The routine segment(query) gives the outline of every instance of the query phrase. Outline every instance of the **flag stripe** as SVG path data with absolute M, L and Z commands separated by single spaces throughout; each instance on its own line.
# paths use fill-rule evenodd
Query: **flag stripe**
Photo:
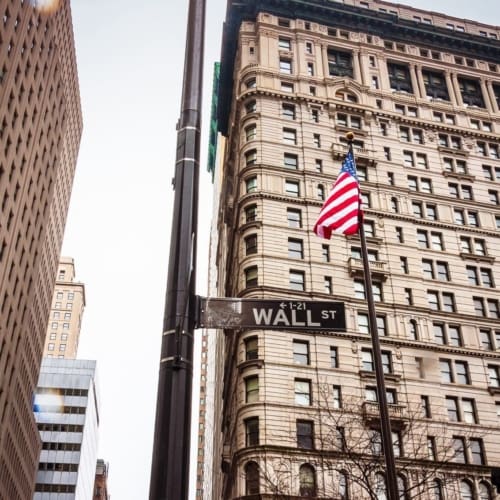
M 356 233 L 359 228 L 359 222 L 361 215 L 361 201 L 359 185 L 356 176 L 354 158 L 350 150 L 344 161 L 339 175 L 328 197 L 323 206 L 313 230 L 318 236 L 329 239 L 331 236 L 332 231 L 347 235 Z

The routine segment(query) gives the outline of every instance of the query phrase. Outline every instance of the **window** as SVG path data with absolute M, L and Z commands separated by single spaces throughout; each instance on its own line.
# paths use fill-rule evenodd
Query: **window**
M 312 42 L 306 42 L 305 45 L 305 50 L 307 54 L 312 54 L 313 52 L 313 46 Z
M 298 156 L 294 154 L 288 153 L 284 153 L 284 167 L 289 169 L 296 170 L 298 167 Z
M 479 268 L 475 266 L 466 266 L 467 275 L 469 284 L 476 286 L 482 286 L 488 288 L 494 287 L 492 270 L 488 268 Z
M 260 490 L 259 477 L 259 465 L 255 462 L 248 462 L 245 466 L 245 495 L 252 495 L 259 494 Z
M 329 48 L 327 52 L 329 71 L 329 76 L 345 76 L 353 78 L 353 73 L 352 58 L 351 54 L 347 52 L 343 52 L 335 50 Z
M 255 100 L 251 100 L 245 103 L 245 109 L 247 114 L 253 113 L 256 112 L 257 108 L 256 102 Z
M 430 279 L 437 279 L 441 281 L 450 281 L 450 276 L 447 262 L 438 261 L 434 261 L 430 259 L 422 259 L 422 264 L 423 274 L 425 278 Z
M 342 404 L 341 387 L 337 385 L 333 385 L 332 389 L 333 401 L 333 405 L 332 405 L 334 409 L 338 409 L 342 408 Z
M 316 481 L 315 470 L 311 465 L 307 464 L 302 464 L 299 469 L 299 493 L 301 497 L 316 497 Z
M 481 482 L 480 484 L 479 482 L 479 500 L 491 500 L 490 490 L 488 484 L 486 483 Z
M 332 294 L 332 278 L 328 276 L 325 276 L 324 279 L 324 292 L 327 294 Z
M 247 360 L 251 360 L 258 359 L 258 337 L 256 336 L 251 336 L 253 337 L 249 337 L 244 340 L 245 346 L 245 359 Z
M 245 420 L 245 427 L 246 447 L 254 446 L 259 444 L 259 417 L 252 417 Z
M 245 222 L 248 223 L 253 222 L 258 219 L 257 218 L 257 206 L 255 205 L 250 205 L 246 207 L 245 208 Z
M 280 58 L 279 63 L 279 69 L 281 73 L 290 74 L 292 73 L 292 62 L 290 59 Z
M 483 444 L 482 439 L 478 438 L 470 438 L 469 441 L 470 463 L 477 465 L 485 465 L 485 458 L 483 448 Z
M 257 126 L 254 124 L 248 125 L 250 126 L 245 127 L 245 135 L 246 141 L 250 141 L 255 139 L 257 135 Z
M 437 99 L 449 101 L 449 95 L 445 77 L 443 73 L 439 72 L 434 72 L 427 70 L 423 70 L 422 73 L 423 78 L 427 97 L 434 99 Z
M 447 412 L 448 418 L 449 420 L 455 422 L 459 421 L 458 399 L 455 397 L 450 397 L 448 396 L 445 398 L 446 402 Z
M 453 461 L 459 463 L 466 463 L 465 452 L 465 439 L 462 437 L 457 436 L 453 436 L 453 440 L 454 456 Z M 472 499 L 472 495 L 470 498 Z
M 290 39 L 282 38 L 280 37 L 278 40 L 278 46 L 280 50 L 284 50 L 289 51 L 291 50 L 291 41 Z
M 368 349 L 363 349 L 361 353 L 362 366 L 362 370 L 371 372 L 375 370 L 375 368 L 372 351 Z
M 433 436 L 427 436 L 427 440 L 428 458 L 430 460 L 436 460 L 436 446 L 435 437 Z
M 291 270 L 290 273 L 289 277 L 289 281 L 290 289 L 300 291 L 304 291 L 305 289 L 305 283 L 304 272 L 300 271 Z
M 328 245 L 322 245 L 322 261 L 325 262 L 330 262 L 330 250 Z
M 354 286 L 355 298 L 366 299 L 365 286 L 363 280 L 354 280 Z M 372 285 L 372 289 L 373 297 L 375 301 L 382 301 L 382 287 L 381 283 L 373 282 Z
M 488 365 L 489 386 L 494 387 L 500 387 L 500 367 L 495 365 Z
M 413 319 L 411 319 L 408 324 L 409 326 L 409 338 L 412 340 L 418 340 L 419 336 L 418 329 L 417 321 Z
M 340 500 L 348 500 L 349 496 L 348 484 L 347 479 L 347 474 L 343 472 L 339 472 L 338 491 L 340 496 Z
M 257 88 L 256 87 L 256 79 L 252 77 L 253 78 L 250 78 L 245 81 L 245 85 L 247 89 Z
M 421 402 L 422 416 L 425 418 L 431 418 L 431 410 L 429 396 L 425 395 L 421 396 Z
M 314 449 L 313 436 L 313 421 L 297 420 L 296 424 L 297 446 L 298 448 L 307 449 Z
M 288 257 L 290 258 L 299 259 L 303 259 L 304 256 L 303 251 L 303 241 L 301 240 L 289 238 L 288 241 Z
M 295 145 L 297 142 L 296 130 L 294 129 L 287 128 L 283 128 L 283 141 L 288 144 Z
M 245 238 L 245 245 L 246 255 L 256 254 L 258 250 L 257 239 L 257 235 L 255 234 L 251 234 Z
M 337 368 L 339 367 L 338 356 L 338 351 L 337 347 L 333 346 L 330 346 L 330 366 L 333 368 Z
M 251 193 L 256 191 L 257 189 L 257 177 L 254 176 L 247 179 L 246 180 L 246 193 Z
M 294 86 L 292 83 L 286 82 L 281 82 L 281 89 L 283 92 L 292 93 L 294 92 Z
M 313 134 L 313 144 L 318 148 L 322 147 L 321 146 L 321 139 L 319 134 Z
M 258 284 L 258 270 L 257 266 L 252 266 L 250 267 L 245 269 L 245 286 L 248 287 L 253 286 L 257 286 Z
M 363 222 L 363 226 L 366 237 L 375 237 L 375 225 L 373 221 L 364 220 Z
M 322 160 L 318 159 L 316 159 L 315 162 L 315 167 L 316 171 L 321 173 L 323 170 L 323 164 Z M 358 179 L 359 177 L 359 171 L 358 173 Z
M 478 80 L 467 79 L 462 77 L 458 77 L 458 81 L 463 103 L 468 106 L 477 106 L 483 108 L 485 107 L 481 89 L 480 84 Z
M 298 364 L 309 365 L 310 361 L 309 354 L 309 342 L 300 340 L 293 340 L 293 361 Z
M 455 312 L 456 310 L 454 295 L 453 293 L 443 292 L 428 290 L 427 293 L 428 303 L 429 307 L 433 310 L 441 310 L 447 312 Z
M 319 110 L 316 108 L 312 108 L 311 111 L 311 120 L 316 123 L 319 123 Z
M 404 274 L 408 274 L 409 272 L 408 261 L 407 257 L 400 257 L 400 266 L 401 270 Z
M 250 403 L 257 402 L 259 398 L 259 383 L 258 376 L 250 376 L 245 379 L 245 402 Z
M 325 193 L 324 186 L 320 184 L 318 184 L 317 187 L 317 196 L 320 200 L 324 200 L 325 196 Z
M 393 63 L 388 63 L 388 69 L 390 82 L 390 86 L 392 90 L 401 91 L 411 93 L 413 92 L 412 87 L 409 69 L 406 65 L 399 64 Z
M 297 197 L 299 197 L 299 181 L 287 180 L 285 182 L 285 191 L 288 196 Z
M 473 302 L 476 316 L 480 316 L 494 318 L 500 318 L 500 311 L 498 301 L 495 299 L 486 299 L 483 297 L 473 297 Z
M 485 241 L 481 239 L 472 238 L 468 237 L 460 237 L 461 249 L 462 253 L 479 255 L 484 257 L 486 254 L 486 250 Z
M 288 227 L 291 228 L 301 228 L 302 226 L 301 210 L 297 209 L 288 208 L 287 211 L 287 215 Z
M 305 406 L 311 406 L 311 384 L 309 380 L 305 380 L 295 379 L 294 388 L 295 400 L 295 404 Z

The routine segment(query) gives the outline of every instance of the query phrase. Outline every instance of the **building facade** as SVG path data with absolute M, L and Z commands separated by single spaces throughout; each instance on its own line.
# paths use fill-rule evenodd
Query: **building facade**
M 108 500 L 111 498 L 108 492 L 107 481 L 109 468 L 109 464 L 105 462 L 101 459 L 97 459 L 94 487 L 93 500 Z
M 96 467 L 99 419 L 98 394 L 96 390 L 96 361 L 43 358 L 40 377 L 34 400 L 34 414 L 43 444 L 36 479 L 34 500 L 83 500 L 93 498 Z
M 83 283 L 75 281 L 75 272 L 74 259 L 67 257 L 62 257 L 59 263 L 46 337 L 43 356 L 71 359 L 76 359 L 79 341 L 83 311 L 85 306 L 85 288 Z
M 500 279 L 500 41 L 499 28 L 381 1 L 247 1 L 229 2 L 223 39 L 219 101 L 219 131 L 228 139 L 221 174 L 220 208 L 213 221 L 217 226 L 216 282 L 219 295 L 227 297 L 335 301 L 346 304 L 346 332 L 225 330 L 222 356 L 211 369 L 224 371 L 214 389 L 224 405 L 216 416 L 214 449 L 221 446 L 221 463 L 214 466 L 213 497 L 235 499 L 253 495 L 299 497 L 386 499 L 378 407 L 359 236 L 333 235 L 331 240 L 320 240 L 311 230 L 347 150 L 346 132 L 351 132 L 362 194 L 375 300 L 401 498 L 484 500 L 497 497 L 491 478 L 492 469 L 500 466 L 498 443 L 500 433 L 500 306 L 496 284 Z
M 32 411 L 32 402 L 40 367 L 60 251 L 82 127 L 82 122 L 70 8 L 69 0 L 62 1 L 56 14 L 43 15 L 29 2 L 0 0 L 0 164 L 0 308 L 0 498 L 31 498 L 40 448 L 40 441 Z

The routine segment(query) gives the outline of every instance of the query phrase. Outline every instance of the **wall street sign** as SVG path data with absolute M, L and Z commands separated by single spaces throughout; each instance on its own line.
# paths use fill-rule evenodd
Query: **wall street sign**
M 344 303 L 338 302 L 314 301 L 282 300 L 239 299 L 231 298 L 206 298 L 200 297 L 200 310 L 198 327 L 209 328 L 224 328 L 239 329 L 248 328 L 273 329 L 346 331 Z

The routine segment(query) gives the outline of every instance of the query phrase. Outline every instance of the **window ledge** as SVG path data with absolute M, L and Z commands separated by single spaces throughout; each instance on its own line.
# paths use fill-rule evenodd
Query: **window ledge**
M 480 255 L 461 252 L 459 255 L 464 260 L 473 260 L 479 262 L 483 262 L 494 263 L 495 259 L 495 257 L 490 256 L 486 256 Z
M 237 366 L 239 373 L 240 373 L 247 369 L 252 367 L 260 369 L 264 366 L 264 361 L 261 359 L 254 359 L 250 360 L 246 360 L 238 364 Z

